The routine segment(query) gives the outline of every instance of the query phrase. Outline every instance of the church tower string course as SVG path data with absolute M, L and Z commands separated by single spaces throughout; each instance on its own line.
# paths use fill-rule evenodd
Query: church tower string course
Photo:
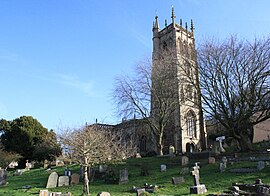
M 201 149 L 205 149 L 206 146 L 204 124 L 200 93 L 199 74 L 197 65 L 194 32 L 194 25 L 191 19 L 190 28 L 189 30 L 187 22 L 183 28 L 182 20 L 180 20 L 180 24 L 176 23 L 176 16 L 172 7 L 171 24 L 167 25 L 167 20 L 165 20 L 165 27 L 161 30 L 159 25 L 158 16 L 156 16 L 153 25 L 153 41 L 152 64 L 152 84 L 153 88 L 161 86 L 160 75 L 167 74 L 168 80 L 164 80 L 167 85 L 166 93 L 162 89 L 157 92 L 158 95 L 152 95 L 151 100 L 151 114 L 154 119 L 161 109 L 158 105 L 157 96 L 164 96 L 171 95 L 169 103 L 173 103 L 173 106 L 169 122 L 166 126 L 164 134 L 164 150 L 168 149 L 170 145 L 174 145 L 177 152 L 181 153 L 190 152 Z M 156 71 L 162 69 L 157 76 Z

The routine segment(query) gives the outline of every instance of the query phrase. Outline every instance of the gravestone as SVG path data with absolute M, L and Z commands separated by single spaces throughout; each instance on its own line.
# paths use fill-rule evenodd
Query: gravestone
M 207 190 L 204 184 L 200 184 L 199 180 L 200 180 L 199 172 L 200 166 L 199 168 L 198 163 L 195 163 L 195 167 L 194 165 L 193 170 L 191 173 L 193 177 L 194 182 L 194 186 L 190 187 L 190 194 L 202 194 L 207 192 Z
M 221 160 L 225 167 L 226 169 L 227 163 L 227 159 L 224 155 L 222 158 L 222 160 Z
M 217 143 L 218 141 L 219 143 L 220 152 L 225 152 L 225 150 L 222 145 L 222 141 L 226 140 L 225 139 L 225 136 L 221 136 L 219 137 L 216 138 Z
M 125 184 L 129 182 L 128 175 L 128 171 L 125 167 L 125 169 L 120 170 L 119 175 L 119 184 Z
M 65 186 L 69 186 L 70 185 L 69 182 L 69 176 L 59 176 L 58 181 L 58 187 Z
M 18 176 L 22 175 L 25 170 L 23 169 L 16 169 L 13 175 L 14 176 Z
M 169 155 L 172 156 L 174 155 L 175 151 L 175 149 L 173 145 L 170 145 L 169 150 Z
M 145 188 L 140 188 L 142 189 L 137 189 L 136 192 L 137 193 L 136 196 L 140 196 L 141 193 L 145 193 L 146 192 Z
M 261 161 L 257 162 L 257 169 L 260 171 L 264 169 L 265 167 L 265 162 L 264 161 Z
M 46 188 L 55 188 L 57 186 L 58 178 L 58 174 L 55 172 L 53 172 L 49 175 Z
M 160 171 L 162 172 L 166 172 L 166 165 L 162 164 L 161 166 L 160 164 Z
M 214 164 L 215 162 L 215 158 L 213 157 L 209 157 L 208 160 L 209 165 L 210 164 Z
M 177 184 L 181 184 L 185 182 L 184 177 L 180 176 L 181 177 L 172 177 L 172 184 L 176 185 Z
M 43 167 L 45 169 L 47 169 L 49 166 L 49 161 L 48 160 L 44 160 Z
M 31 167 L 31 162 L 30 164 L 28 160 L 26 160 L 26 162 L 25 167 L 26 165 L 25 170 L 28 171 L 29 171 Z
M 184 174 L 182 175 L 187 174 L 190 172 L 189 167 L 185 167 L 181 168 L 181 170 L 180 174 Z
M 48 190 L 40 190 L 39 192 L 39 196 L 49 196 L 50 194 Z
M 81 175 L 75 173 L 71 175 L 71 184 L 79 184 L 80 176 Z
M 181 163 L 180 162 L 181 166 L 185 166 L 189 164 L 189 158 L 186 156 L 182 156 L 180 157 Z
M 111 196 L 109 192 L 101 192 L 96 195 L 98 196 Z
M 220 172 L 225 172 L 226 168 L 226 165 L 224 163 L 220 163 L 220 168 L 219 166 Z
M 4 169 L 0 169 L 0 186 L 5 185 L 7 182 L 7 171 Z
M 136 153 L 135 158 L 142 158 L 140 154 L 141 153 Z

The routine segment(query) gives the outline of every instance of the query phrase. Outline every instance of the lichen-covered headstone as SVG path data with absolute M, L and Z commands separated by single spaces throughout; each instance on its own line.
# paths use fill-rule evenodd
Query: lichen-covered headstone
M 65 186 L 69 186 L 70 185 L 69 182 L 69 176 L 59 176 L 58 181 L 58 187 Z
M 181 166 L 185 166 L 189 164 L 189 158 L 186 156 L 182 156 L 180 157 L 181 161 Z
M 80 175 L 75 173 L 76 174 L 72 174 L 71 177 L 71 184 L 79 184 Z
M 120 170 L 119 175 L 119 184 L 124 184 L 129 182 L 128 175 L 128 171 L 125 167 L 125 169 Z
M 58 174 L 55 172 L 53 172 L 49 175 L 46 188 L 55 188 L 57 186 L 58 178 Z

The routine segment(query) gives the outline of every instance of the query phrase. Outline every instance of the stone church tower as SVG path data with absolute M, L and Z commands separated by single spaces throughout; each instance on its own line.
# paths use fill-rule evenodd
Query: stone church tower
M 162 60 L 164 60 L 164 51 L 168 51 L 165 54 L 171 56 L 174 60 L 171 66 L 165 67 L 164 72 L 170 74 L 172 71 L 167 69 L 173 69 L 173 77 L 170 81 L 174 81 L 170 84 L 168 84 L 168 88 L 174 88 L 175 92 L 174 91 L 175 96 L 173 98 L 176 103 L 174 109 L 173 114 L 170 118 L 170 122 L 166 126 L 164 136 L 164 151 L 168 151 L 169 146 L 174 145 L 176 152 L 181 153 L 198 151 L 200 149 L 205 149 L 206 147 L 204 123 L 201 103 L 199 77 L 197 66 L 196 53 L 195 48 L 194 29 L 192 19 L 191 23 L 189 30 L 187 22 L 183 28 L 181 19 L 178 25 L 175 20 L 174 10 L 172 7 L 171 24 L 167 25 L 167 21 L 165 19 L 165 27 L 162 29 L 159 28 L 158 16 L 156 16 L 153 26 L 153 42 L 152 65 L 152 72 L 160 65 Z M 155 101 L 152 94 L 151 113 L 153 114 L 156 107 L 157 101 Z M 152 85 L 156 85 L 157 82 L 152 73 L 152 81 Z

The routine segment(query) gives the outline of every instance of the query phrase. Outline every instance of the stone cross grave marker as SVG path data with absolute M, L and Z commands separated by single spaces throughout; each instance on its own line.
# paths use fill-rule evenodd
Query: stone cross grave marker
M 194 179 L 194 186 L 190 187 L 190 194 L 202 194 L 206 192 L 207 192 L 207 190 L 204 184 L 200 184 L 199 180 L 200 180 L 199 172 L 199 168 L 201 168 L 197 165 L 200 163 L 195 163 L 195 167 L 194 165 L 193 170 L 191 173 Z
M 71 175 L 71 184 L 79 184 L 80 176 L 81 175 L 75 173 Z
M 55 188 L 57 186 L 58 178 L 58 174 L 55 172 L 53 172 L 49 175 L 46 188 Z
M 225 140 L 225 136 L 219 136 L 221 137 L 217 137 L 216 140 L 217 141 L 219 142 L 220 152 L 225 152 L 225 150 L 222 145 L 222 141 Z
M 195 163 L 195 166 L 193 167 L 193 171 L 191 172 L 193 177 L 194 182 L 194 186 L 196 186 L 200 184 L 199 181 L 200 175 L 199 177 L 199 172 L 200 166 L 199 168 L 198 163 Z
M 60 176 L 58 179 L 58 187 L 63 186 L 69 186 L 69 176 Z
M 128 171 L 125 167 L 125 169 L 120 170 L 119 175 L 119 184 L 124 184 L 129 182 L 128 175 Z

